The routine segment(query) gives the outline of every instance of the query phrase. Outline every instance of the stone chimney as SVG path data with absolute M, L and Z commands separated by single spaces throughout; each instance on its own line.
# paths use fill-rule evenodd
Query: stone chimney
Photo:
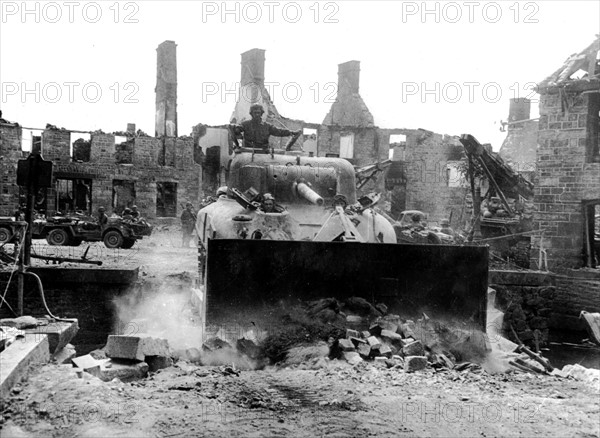
M 241 82 L 240 84 L 242 87 L 250 83 L 254 83 L 260 87 L 264 87 L 265 73 L 265 50 L 255 48 L 241 54 Z
M 360 65 L 360 61 L 352 60 L 338 65 L 338 93 L 348 93 L 359 94 Z
M 374 127 L 374 119 L 359 93 L 360 65 L 360 61 L 353 60 L 338 65 L 338 87 L 336 100 L 332 105 L 329 112 L 323 121 L 323 125 L 332 125 L 362 127 Z
M 156 96 L 155 131 L 155 136 L 177 137 L 177 76 L 176 53 L 176 45 L 174 41 L 165 41 L 157 47 L 157 82 L 155 90 Z
M 531 100 L 524 98 L 510 98 L 509 117 L 509 123 L 529 119 L 530 117 Z

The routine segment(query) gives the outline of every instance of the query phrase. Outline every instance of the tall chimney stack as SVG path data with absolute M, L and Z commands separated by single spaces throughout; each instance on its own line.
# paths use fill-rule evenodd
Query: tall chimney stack
M 509 123 L 516 122 L 529 119 L 530 117 L 531 100 L 524 98 L 510 98 L 509 115 Z
M 264 87 L 265 73 L 265 50 L 255 48 L 241 54 L 241 85 L 242 87 L 250 83 L 253 83 L 261 87 Z
M 360 68 L 360 61 L 352 60 L 338 65 L 338 92 L 358 94 L 359 90 Z
M 176 45 L 174 41 L 165 41 L 157 47 L 157 82 L 155 91 L 156 95 L 155 136 L 177 137 L 177 75 L 176 52 Z

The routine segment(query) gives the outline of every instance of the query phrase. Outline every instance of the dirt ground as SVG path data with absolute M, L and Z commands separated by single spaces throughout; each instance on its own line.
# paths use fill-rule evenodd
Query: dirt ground
M 315 358 L 298 365 L 266 368 L 258 371 L 240 371 L 227 366 L 200 366 L 181 361 L 142 380 L 126 383 L 118 381 L 104 382 L 86 373 L 79 379 L 70 365 L 49 364 L 32 370 L 27 380 L 14 388 L 10 394 L 3 394 L 0 415 L 0 437 L 122 437 L 253 436 L 408 436 L 516 437 L 549 436 L 600 437 L 600 386 L 573 379 L 511 372 L 489 373 L 483 370 L 435 370 L 431 368 L 411 374 L 382 364 L 364 362 L 353 366 L 343 361 Z M 197 267 L 196 249 L 181 248 L 177 227 L 166 227 L 140 243 L 138 250 L 128 261 L 141 265 L 141 279 L 151 283 L 167 276 L 187 282 Z

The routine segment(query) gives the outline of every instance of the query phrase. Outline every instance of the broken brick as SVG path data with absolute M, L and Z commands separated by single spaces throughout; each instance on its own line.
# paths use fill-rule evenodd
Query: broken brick
M 371 347 L 367 344 L 366 343 L 364 344 L 359 345 L 358 350 L 358 352 L 362 358 L 366 359 L 370 357 L 371 353 Z
M 407 372 L 412 372 L 424 369 L 427 365 L 427 361 L 426 357 L 422 356 L 407 356 L 404 360 L 404 370 Z
M 173 366 L 173 361 L 171 357 L 155 356 L 146 356 L 145 361 L 148 365 L 148 371 L 155 372 L 161 369 L 167 368 Z
M 352 341 L 351 341 L 347 339 L 338 339 L 338 345 L 342 351 L 347 352 L 351 351 L 355 351 L 355 347 Z
M 346 338 L 350 339 L 350 338 L 354 337 L 355 338 L 360 338 L 360 333 L 356 330 L 350 329 L 346 329 Z
M 424 348 L 421 342 L 422 341 L 415 341 L 403 347 L 403 352 L 405 356 L 424 356 Z
M 365 330 L 361 332 L 361 334 L 362 338 L 366 339 L 370 337 L 371 335 L 369 331 Z
M 352 337 L 348 339 L 353 343 L 356 348 L 361 344 L 366 344 L 367 342 L 366 340 L 358 338 L 359 337 Z
M 371 337 L 367 338 L 367 342 L 371 348 L 378 348 L 382 345 L 380 340 L 374 336 L 369 336 Z
M 391 358 L 392 354 L 392 351 L 390 347 L 384 344 L 378 349 L 378 351 L 380 356 L 384 356 L 388 358 Z

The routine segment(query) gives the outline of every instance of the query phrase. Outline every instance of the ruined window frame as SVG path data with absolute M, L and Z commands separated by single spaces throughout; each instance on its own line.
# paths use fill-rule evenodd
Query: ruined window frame
M 600 199 L 595 199 L 593 200 L 586 200 L 582 201 L 582 212 L 583 222 L 582 226 L 583 236 L 583 244 L 584 266 L 590 268 L 600 268 L 600 244 L 596 242 L 595 236 L 598 235 L 600 240 Z
M 588 107 L 586 129 L 586 154 L 588 163 L 600 163 L 600 92 L 596 92 L 588 93 Z

